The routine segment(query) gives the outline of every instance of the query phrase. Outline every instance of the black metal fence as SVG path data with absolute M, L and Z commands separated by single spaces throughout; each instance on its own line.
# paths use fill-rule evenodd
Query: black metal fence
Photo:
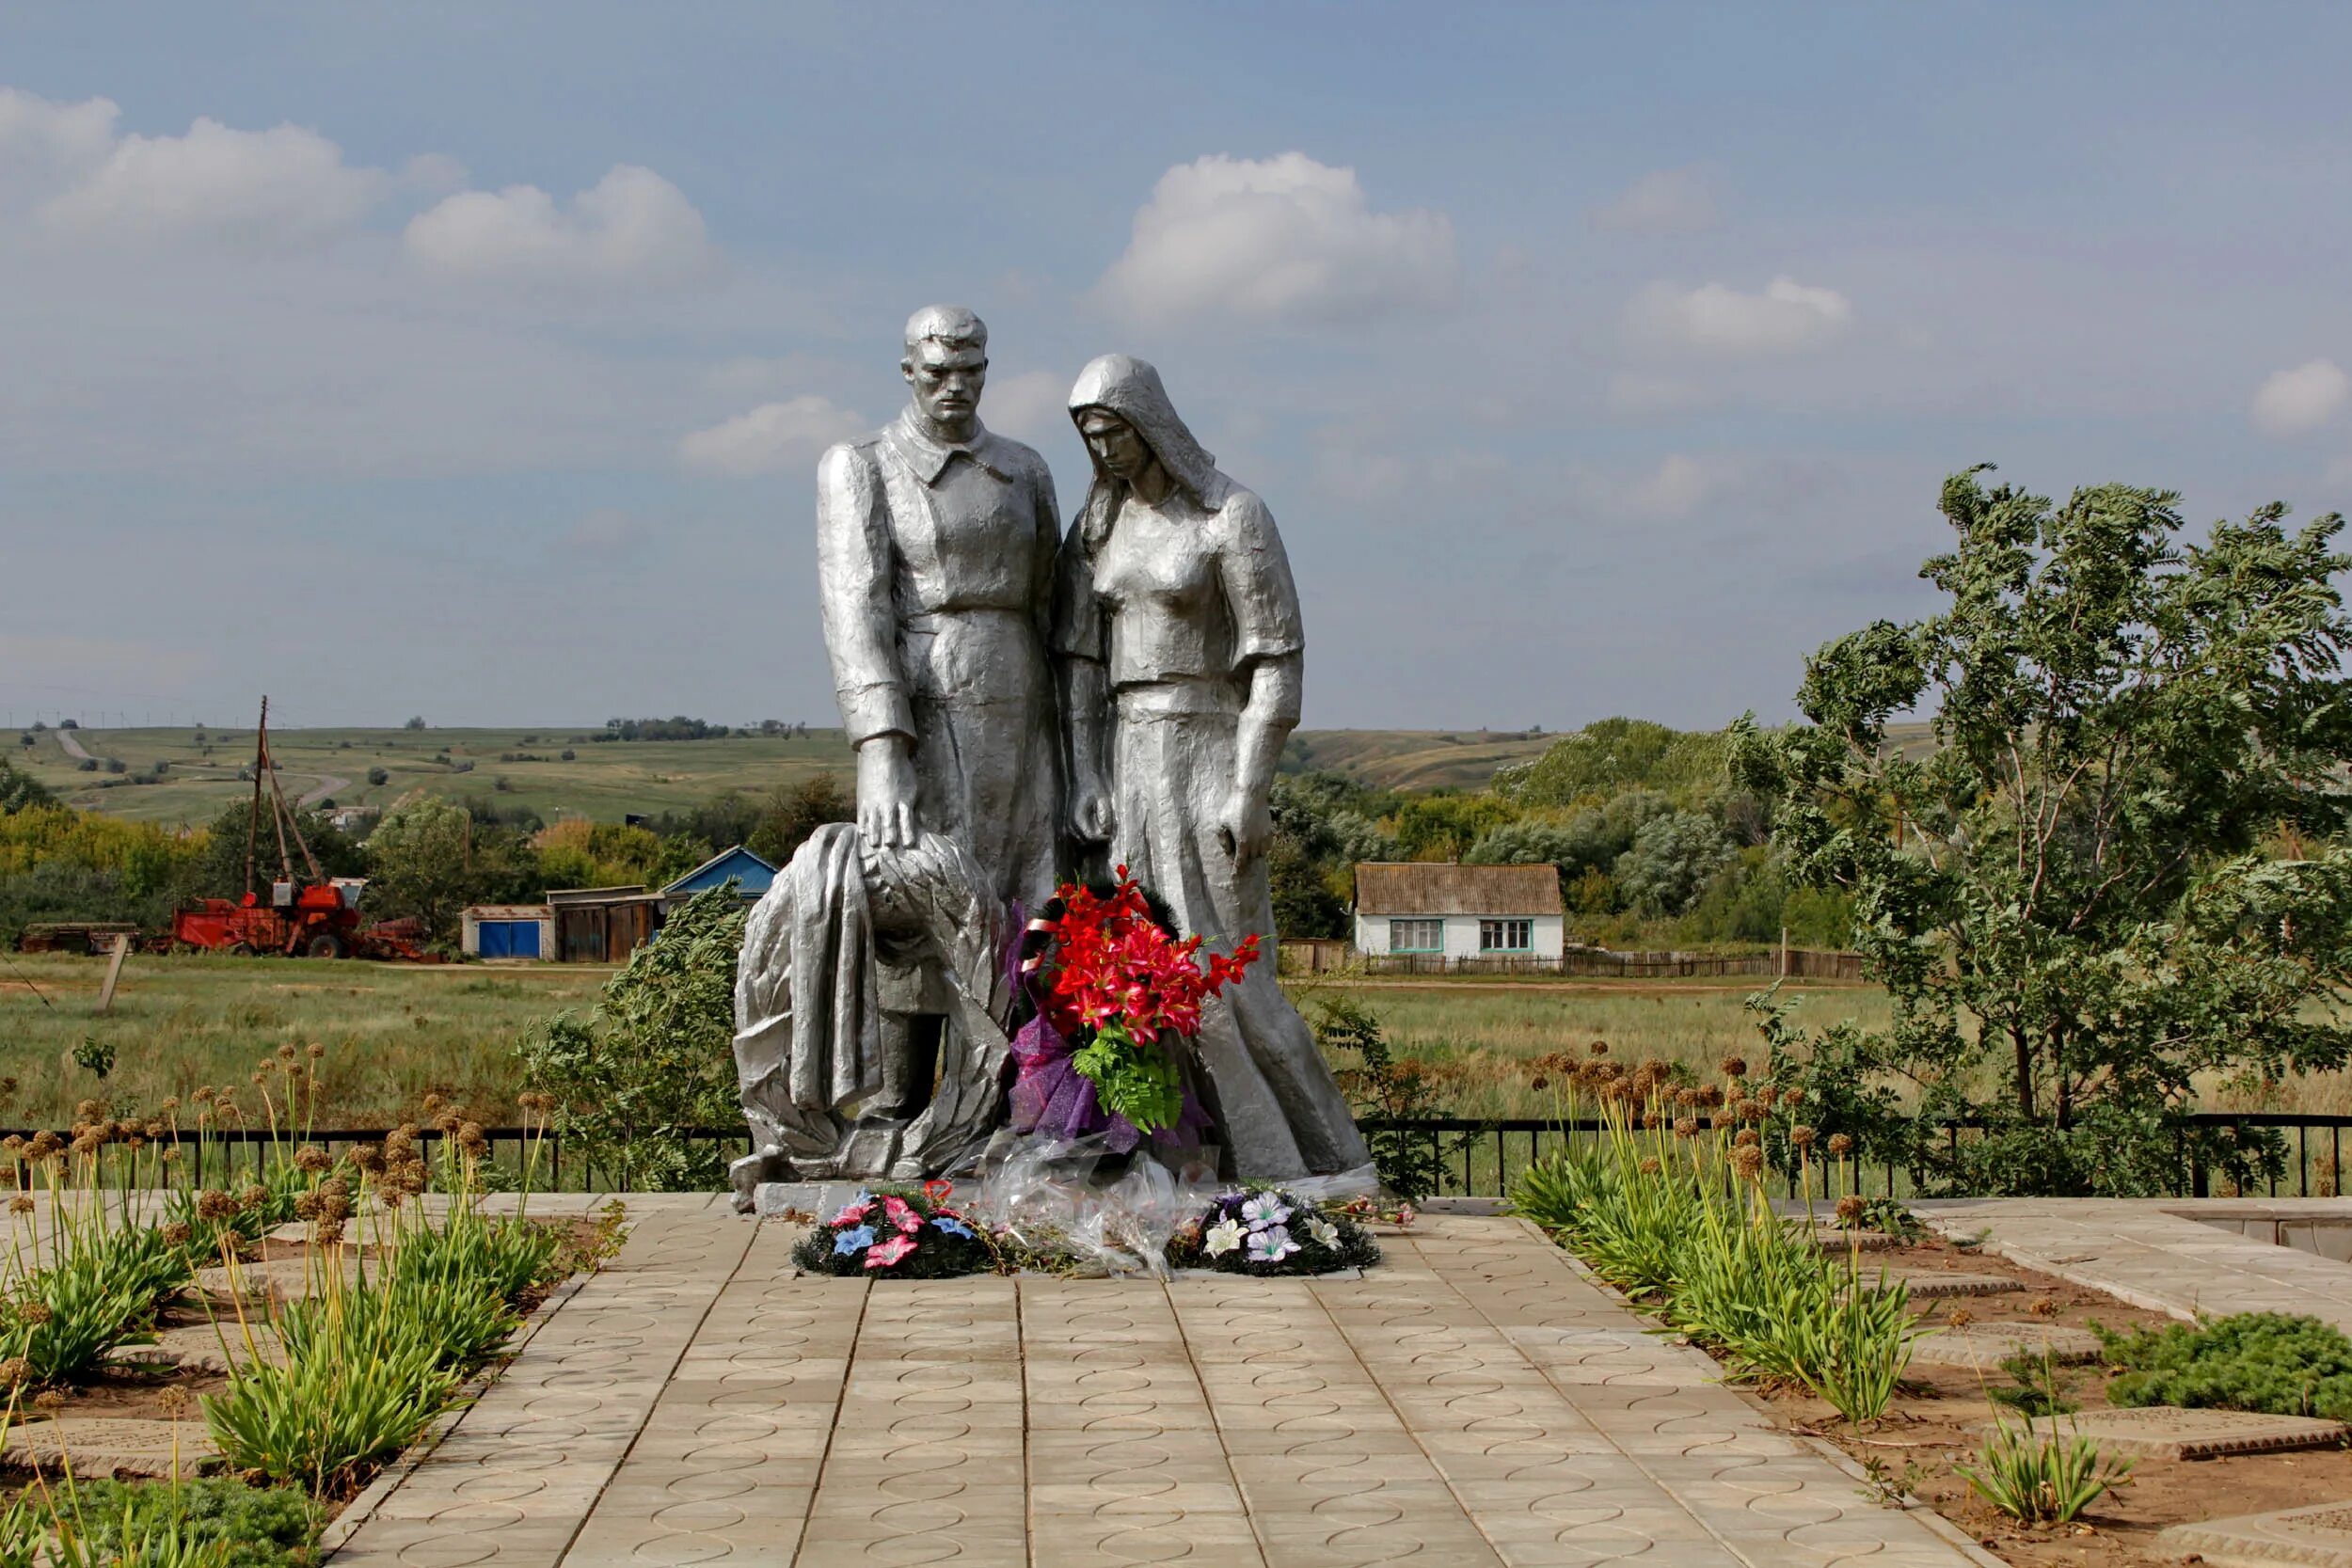
M 1523 1171 L 1549 1153 L 1604 1136 L 1606 1125 L 1597 1119 L 1455 1119 L 1365 1122 L 1365 1131 L 1420 1140 L 1443 1162 L 1441 1196 L 1501 1196 Z M 2344 1148 L 2352 1116 L 2271 1113 L 2203 1113 L 2185 1119 L 2193 1127 L 2234 1132 L 2275 1131 L 2286 1146 L 2282 1173 L 2259 1189 L 2242 1192 L 2185 1155 L 2177 1196 L 2336 1196 L 2344 1194 Z M 382 1129 L 329 1129 L 295 1137 L 264 1130 L 187 1131 L 179 1135 L 173 1182 L 225 1187 L 262 1174 L 274 1158 L 307 1141 L 334 1154 L 384 1138 Z M 577 1145 L 567 1156 L 562 1135 L 518 1127 L 484 1128 L 488 1146 L 484 1163 L 507 1180 L 524 1180 L 543 1191 L 628 1192 L 632 1184 L 626 1166 L 596 1162 Z M 1924 1186 L 1919 1171 L 1899 1163 L 1833 1163 L 1817 1151 L 1809 1169 L 1785 1166 L 1773 1178 L 1792 1196 L 1851 1190 L 1866 1197 L 1919 1196 Z M 726 1160 L 751 1151 L 747 1132 L 738 1126 L 672 1130 L 665 1137 Z M 429 1164 L 437 1165 L 443 1132 L 427 1127 L 416 1134 Z M 1971 1134 L 1969 1123 L 1943 1129 L 1948 1148 Z M 18 1130 L 28 1140 L 35 1130 Z
M 1518 1175 L 1549 1152 L 1604 1137 L 1607 1125 L 1598 1119 L 1453 1119 L 1363 1123 L 1367 1132 L 1383 1130 L 1423 1141 L 1431 1155 L 1441 1157 L 1445 1172 L 1442 1196 L 1502 1196 Z M 2258 1188 L 2241 1190 L 2217 1174 L 2210 1173 L 2185 1148 L 2175 1196 L 2339 1196 L 2346 1193 L 2343 1156 L 2352 1115 L 2266 1113 L 2198 1113 L 2183 1119 L 2189 1128 L 2227 1130 L 2237 1135 L 2268 1129 L 2279 1133 L 2286 1146 L 2282 1172 Z M 1808 1167 L 1784 1164 L 1772 1178 L 1788 1195 L 1854 1192 L 1867 1198 L 1920 1196 L 1928 1186 L 1919 1168 L 1900 1162 L 1832 1161 L 1816 1147 Z M 1941 1137 L 1949 1150 L 1979 1130 L 1977 1123 L 1945 1124 Z

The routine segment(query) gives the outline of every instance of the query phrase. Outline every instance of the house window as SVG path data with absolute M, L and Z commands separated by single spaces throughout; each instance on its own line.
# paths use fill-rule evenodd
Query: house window
M 1533 921 L 1526 919 L 1486 919 L 1480 922 L 1479 945 L 1481 953 L 1525 953 L 1533 950 Z
M 1443 951 L 1443 923 L 1441 919 L 1416 918 L 1412 919 L 1392 919 L 1390 924 L 1390 946 L 1393 953 L 1439 953 Z

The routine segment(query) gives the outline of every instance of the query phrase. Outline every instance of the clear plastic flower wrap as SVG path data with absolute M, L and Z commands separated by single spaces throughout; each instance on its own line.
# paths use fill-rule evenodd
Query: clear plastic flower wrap
M 1098 1132 L 1068 1140 L 1039 1137 L 1004 1139 L 984 1157 L 966 1212 L 1029 1249 L 1073 1256 L 1114 1275 L 1168 1275 L 1166 1249 L 1178 1228 L 1223 1188 L 1216 1178 L 1214 1151 L 1186 1150 L 1174 1165 L 1155 1157 L 1149 1148 L 1115 1149 L 1111 1137 Z

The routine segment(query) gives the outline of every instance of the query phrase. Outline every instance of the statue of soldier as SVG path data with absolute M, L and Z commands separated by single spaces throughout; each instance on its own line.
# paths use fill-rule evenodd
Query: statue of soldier
M 985 430 L 977 415 L 987 370 L 987 326 L 967 308 L 936 305 L 916 311 L 906 325 L 901 371 L 913 399 L 893 422 L 874 435 L 831 448 L 818 463 L 818 560 L 822 618 L 843 723 L 857 756 L 857 824 L 869 850 L 903 850 L 936 833 L 966 849 L 994 897 L 1036 909 L 1051 895 L 1059 858 L 1059 735 L 1047 645 L 1060 524 L 1049 467 L 1036 451 Z M 947 1003 L 922 963 L 880 965 L 881 1091 L 857 1112 L 861 1119 L 906 1118 L 930 1096 Z

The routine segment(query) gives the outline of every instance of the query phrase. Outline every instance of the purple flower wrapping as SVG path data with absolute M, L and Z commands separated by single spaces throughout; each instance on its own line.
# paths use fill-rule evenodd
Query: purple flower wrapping
M 1143 1133 L 1123 1117 L 1108 1115 L 1100 1107 L 1094 1085 L 1074 1068 L 1075 1045 L 1057 1031 L 1040 1007 L 1011 1040 L 1018 1072 L 1009 1099 L 1012 1131 L 1064 1141 L 1100 1132 L 1113 1153 L 1129 1153 L 1142 1141 Z M 1153 1135 L 1160 1145 L 1181 1148 L 1196 1148 L 1214 1124 L 1188 1084 L 1178 1123 Z

